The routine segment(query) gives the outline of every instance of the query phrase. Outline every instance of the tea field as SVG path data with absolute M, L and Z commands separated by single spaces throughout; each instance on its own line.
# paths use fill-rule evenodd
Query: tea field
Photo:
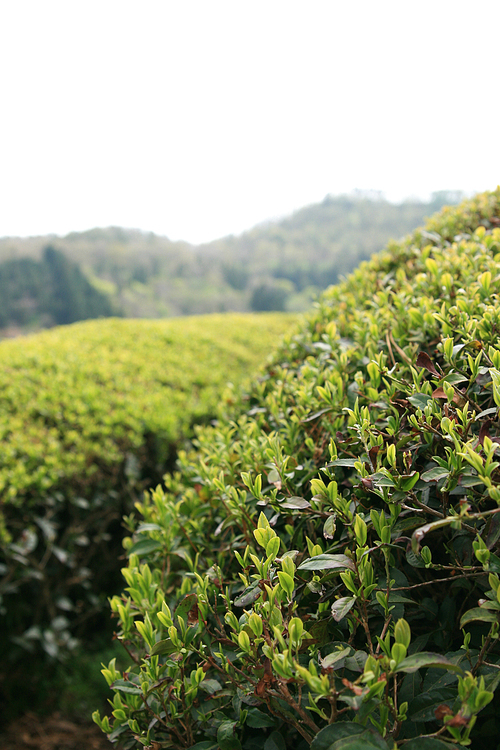
M 178 450 L 193 433 L 194 424 L 206 423 L 223 413 L 242 384 L 250 381 L 297 316 L 273 313 L 265 314 L 224 314 L 161 320 L 101 319 L 55 328 L 33 335 L 0 342 L 0 603 L 2 614 L 3 644 L 0 649 L 5 667 L 0 676 L 0 695 L 12 710 L 15 694 L 23 702 L 38 683 L 33 674 L 50 668 L 51 660 L 63 660 L 82 643 L 97 642 L 104 628 L 109 634 L 109 614 L 103 611 L 107 595 L 118 586 L 124 515 L 130 514 L 146 489 L 159 483 L 167 470 L 172 470 Z M 28 656 L 32 672 L 31 689 L 18 691 Z

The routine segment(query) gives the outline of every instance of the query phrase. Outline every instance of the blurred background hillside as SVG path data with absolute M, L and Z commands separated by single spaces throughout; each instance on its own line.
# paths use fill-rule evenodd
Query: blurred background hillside
M 0 238 L 0 335 L 4 337 L 85 319 L 114 316 L 156 318 L 227 311 L 302 311 L 308 309 L 317 294 L 383 247 L 389 239 L 404 236 L 443 205 L 458 202 L 463 195 L 458 191 L 442 191 L 434 193 L 430 202 L 410 200 L 397 204 L 386 201 L 380 193 L 358 191 L 348 195 L 326 197 L 323 202 L 308 206 L 280 220 L 265 222 L 237 236 L 232 235 L 206 244 L 194 245 L 139 230 L 111 227 L 71 233 L 64 237 Z

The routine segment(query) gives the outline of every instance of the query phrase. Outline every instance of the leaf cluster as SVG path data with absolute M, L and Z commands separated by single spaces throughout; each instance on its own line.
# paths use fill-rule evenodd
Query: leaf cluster
M 173 463 L 177 450 L 196 424 L 210 420 L 233 398 L 227 381 L 237 385 L 257 367 L 289 324 L 291 318 L 274 314 L 265 316 L 233 315 L 165 321 L 132 321 L 113 319 L 76 324 L 1 343 L 0 384 L 0 597 L 3 620 L 3 642 L 0 650 L 6 659 L 18 658 L 20 649 L 63 658 L 76 646 L 76 637 L 90 639 L 102 625 L 106 596 L 119 589 L 123 531 L 120 518 L 133 511 L 133 504 L 145 489 L 155 485 Z
M 494 709 L 500 674 L 499 632 L 500 594 L 500 463 L 498 459 L 500 390 L 500 188 L 435 216 L 426 228 L 389 247 L 339 285 L 328 290 L 299 330 L 279 349 L 264 375 L 219 423 L 199 430 L 193 450 L 180 455 L 177 472 L 136 506 L 143 519 L 130 526 L 124 592 L 110 601 L 118 636 L 130 655 L 130 667 L 120 673 L 113 661 L 102 671 L 113 691 L 111 718 L 94 715 L 100 727 L 125 748 L 310 748 L 314 750 L 482 747 L 498 732 Z

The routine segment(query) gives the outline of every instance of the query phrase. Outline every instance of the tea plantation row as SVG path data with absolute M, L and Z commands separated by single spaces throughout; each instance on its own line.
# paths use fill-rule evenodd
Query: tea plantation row
M 500 188 L 437 215 L 425 227 L 366 263 L 344 282 L 326 292 L 301 329 L 280 348 L 265 374 L 219 423 L 198 430 L 195 449 L 180 455 L 177 472 L 138 505 L 142 518 L 130 520 L 123 592 L 110 600 L 118 634 L 129 655 L 125 670 L 112 659 L 102 672 L 112 689 L 111 718 L 95 715 L 96 722 L 123 748 L 214 750 L 395 750 L 448 750 L 462 746 L 497 748 L 499 734 L 500 634 L 500 421 Z
M 230 314 L 157 321 L 111 319 L 80 323 L 0 343 L 0 592 L 2 612 L 2 678 L 8 682 L 23 650 L 59 657 L 76 645 L 75 636 L 93 637 L 102 623 L 98 618 L 106 594 L 116 589 L 119 578 L 123 515 L 131 512 L 143 489 L 159 482 L 195 423 L 210 421 L 232 397 L 227 383 L 239 384 L 250 377 L 275 345 L 293 318 L 281 314 L 247 315 Z

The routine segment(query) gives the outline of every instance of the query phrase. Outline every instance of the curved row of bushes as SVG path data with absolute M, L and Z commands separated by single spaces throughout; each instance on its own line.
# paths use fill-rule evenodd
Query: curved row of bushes
M 206 422 L 219 412 L 228 381 L 238 384 L 250 376 L 283 333 L 292 318 L 281 315 L 243 315 L 231 314 L 156 321 L 110 319 L 80 323 L 1 343 L 0 394 L 0 593 L 3 619 L 1 652 L 7 660 L 17 653 L 12 643 L 34 652 L 41 645 L 48 654 L 55 657 L 75 645 L 74 636 L 96 631 L 96 614 L 101 610 L 106 594 L 118 586 L 123 515 L 130 512 L 145 487 L 154 486 L 175 459 L 176 451 L 195 423 Z
M 118 636 L 130 656 L 126 670 L 119 670 L 113 660 L 102 671 L 112 690 L 112 717 L 93 716 L 112 741 L 125 748 L 257 749 L 368 750 L 444 750 L 458 746 L 493 747 L 498 736 L 500 581 L 500 463 L 498 459 L 500 390 L 500 189 L 439 213 L 426 226 L 363 265 L 344 282 L 326 292 L 301 329 L 280 348 L 266 373 L 217 425 L 199 429 L 194 449 L 180 455 L 177 472 L 136 506 L 140 517 L 129 518 L 124 592 L 110 601 Z

